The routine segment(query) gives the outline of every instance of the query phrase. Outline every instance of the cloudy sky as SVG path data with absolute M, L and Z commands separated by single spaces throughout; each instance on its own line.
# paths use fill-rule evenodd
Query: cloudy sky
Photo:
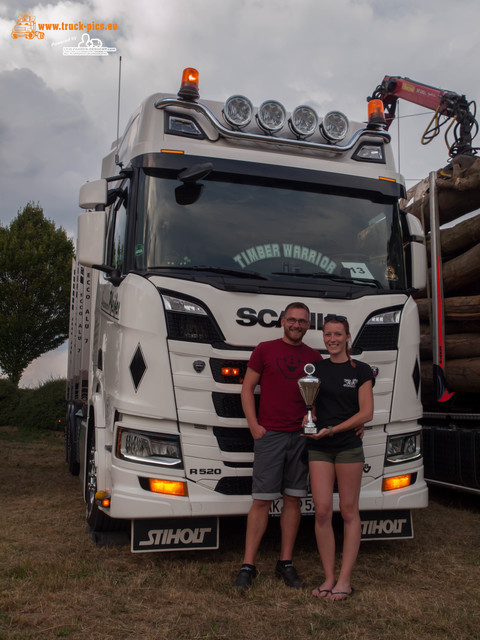
M 122 59 L 120 126 L 121 132 L 132 110 L 148 95 L 158 91 L 177 93 L 183 68 L 191 66 L 199 69 L 201 97 L 223 101 L 234 93 L 246 94 L 255 105 L 269 98 L 279 99 L 289 111 L 302 102 L 313 106 L 321 116 L 331 109 L 341 110 L 352 120 L 366 119 L 366 99 L 386 75 L 401 76 L 466 95 L 469 100 L 480 101 L 480 75 L 476 67 L 479 48 L 480 0 L 337 0 L 68 0 L 38 4 L 23 0 L 0 2 L 0 223 L 6 226 L 29 201 L 39 202 L 47 216 L 75 237 L 79 187 L 87 180 L 99 178 L 102 157 L 107 154 L 116 135 L 119 55 Z M 396 157 L 408 188 L 448 162 L 448 153 L 441 135 L 427 147 L 421 145 L 420 139 L 433 113 L 401 101 L 398 118 L 391 129 Z M 66 374 L 66 347 L 40 358 L 28 368 L 21 382 L 25 387 Z M 104 23 L 107 30 L 88 33 L 112 50 L 105 56 L 64 56 L 64 47 L 76 47 L 85 30 L 68 29 L 68 25 L 86 25 Z M 18 17 L 27 12 L 36 17 L 37 24 L 65 24 L 66 30 L 46 31 L 44 39 L 11 38 Z

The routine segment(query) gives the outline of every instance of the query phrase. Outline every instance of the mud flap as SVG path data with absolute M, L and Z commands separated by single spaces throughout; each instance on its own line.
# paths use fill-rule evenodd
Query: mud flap
M 384 511 L 364 511 L 360 513 L 361 519 L 361 541 L 376 540 L 410 539 L 414 537 L 412 515 L 410 510 L 386 510 Z
M 176 518 L 132 520 L 131 537 L 131 552 L 139 552 L 170 551 L 205 549 L 219 549 L 219 517 L 206 517 L 204 518 Z

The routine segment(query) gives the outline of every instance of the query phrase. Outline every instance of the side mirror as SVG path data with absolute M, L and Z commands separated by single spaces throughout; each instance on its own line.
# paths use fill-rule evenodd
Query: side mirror
M 97 207 L 105 207 L 107 203 L 107 180 L 101 179 L 86 183 L 80 188 L 79 199 L 79 206 L 84 209 L 94 209 Z
M 83 266 L 90 267 L 103 264 L 104 259 L 104 252 L 107 216 L 105 211 L 90 211 L 79 215 L 78 220 L 77 253 L 78 260 Z
M 415 216 L 409 213 L 405 213 L 405 218 L 409 234 L 412 240 L 419 242 L 423 242 L 425 237 L 424 231 L 421 223 L 419 219 Z
M 407 226 L 410 240 L 407 246 L 407 258 L 408 256 L 407 265 L 409 262 L 410 268 L 409 278 L 410 286 L 414 289 L 421 290 L 426 287 L 428 269 L 426 248 L 424 242 L 425 237 L 423 228 L 420 220 L 411 214 L 405 213 L 405 219 Z
M 411 287 L 417 290 L 421 290 L 426 287 L 427 279 L 427 255 L 425 246 L 421 243 L 411 241 L 410 246 L 411 272 L 410 277 L 411 283 Z

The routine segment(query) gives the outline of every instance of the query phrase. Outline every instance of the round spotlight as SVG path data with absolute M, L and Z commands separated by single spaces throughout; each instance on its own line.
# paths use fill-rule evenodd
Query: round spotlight
M 241 95 L 234 95 L 227 99 L 224 106 L 223 113 L 226 120 L 231 126 L 238 128 L 244 128 L 251 122 L 253 115 L 253 106 L 249 99 Z
M 326 114 L 320 126 L 322 132 L 327 139 L 334 141 L 339 141 L 343 140 L 347 133 L 349 125 L 348 118 L 343 113 L 336 111 L 332 111 Z
M 272 133 L 279 131 L 284 125 L 286 117 L 286 112 L 282 104 L 273 100 L 269 100 L 262 103 L 259 108 L 257 115 L 258 121 L 261 127 L 266 131 Z
M 307 138 L 315 133 L 318 123 L 318 117 L 315 111 L 312 108 L 302 105 L 295 108 L 289 121 L 291 127 L 294 133 L 300 137 Z

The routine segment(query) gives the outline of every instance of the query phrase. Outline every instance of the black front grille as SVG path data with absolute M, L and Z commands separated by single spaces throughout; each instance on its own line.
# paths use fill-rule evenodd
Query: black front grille
M 369 351 L 396 350 L 398 345 L 399 324 L 393 324 L 389 325 L 365 325 L 353 345 L 353 349 L 359 349 L 362 351 Z
M 213 427 L 213 433 L 217 439 L 218 445 L 221 451 L 232 453 L 232 452 L 249 453 L 254 451 L 254 441 L 250 431 L 248 428 Z
M 251 495 L 252 489 L 252 477 L 223 477 L 218 483 L 215 489 L 216 492 L 226 495 Z
M 241 402 L 241 398 L 240 394 L 232 394 L 217 392 L 212 392 L 212 398 L 215 410 L 218 416 L 229 418 L 245 418 Z M 255 398 L 257 410 L 258 411 L 259 396 L 256 395 Z

